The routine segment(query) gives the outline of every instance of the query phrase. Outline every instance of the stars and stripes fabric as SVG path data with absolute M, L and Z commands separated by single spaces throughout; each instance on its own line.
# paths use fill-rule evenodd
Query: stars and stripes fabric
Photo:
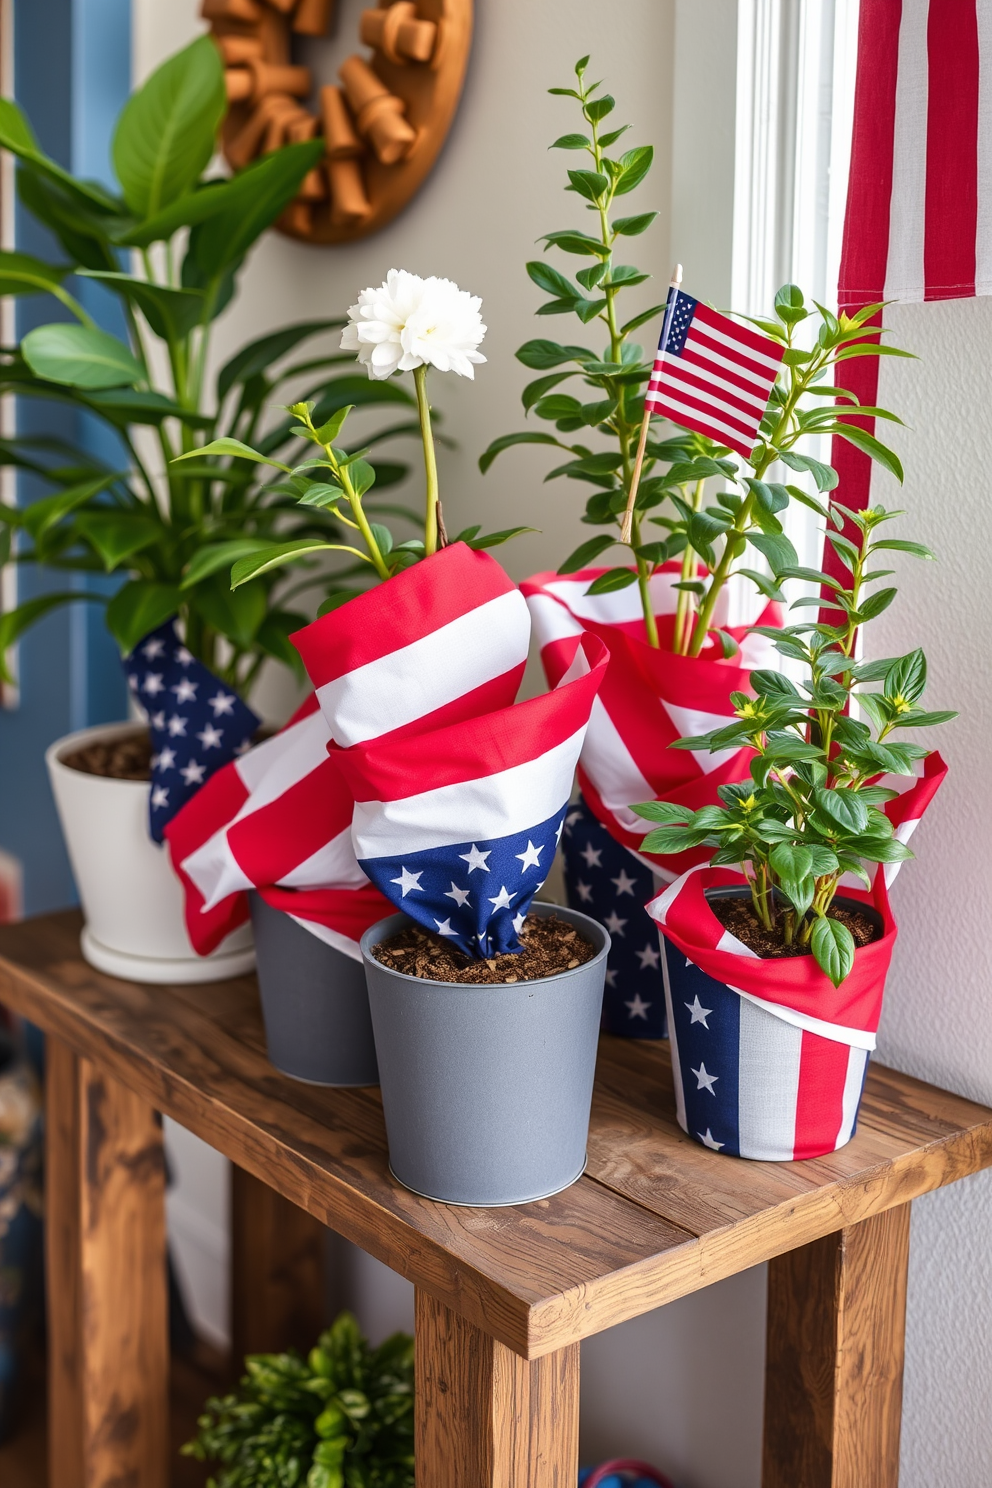
M 606 927 L 611 936 L 603 1009 L 603 1031 L 626 1037 L 655 1039 L 668 1037 L 661 963 L 661 946 L 658 928 L 643 907 L 656 894 L 658 882 L 654 874 L 637 856 L 613 838 L 581 797 L 569 807 L 561 840 L 568 906 L 590 915 Z
M 689 870 L 648 904 L 647 911 L 663 929 L 663 971 L 679 1123 L 688 1134 L 712 1149 L 751 1159 L 790 1160 L 820 1156 L 846 1144 L 853 1135 L 868 1059 L 875 1046 L 886 977 L 896 936 L 887 890 L 899 865 L 889 865 L 875 874 L 870 892 L 856 882 L 842 883 L 841 892 L 877 914 L 882 935 L 857 951 L 853 970 L 836 990 L 811 956 L 764 960 L 728 932 L 714 914 L 707 895 L 739 889 L 745 882 L 740 870 L 702 866 Z M 907 842 L 946 774 L 944 762 L 935 754 L 886 808 L 899 839 Z M 885 777 L 886 786 L 902 777 Z
M 123 663 L 133 700 L 147 718 L 152 744 L 149 832 L 154 841 L 162 843 L 166 827 L 178 811 L 221 768 L 248 749 L 260 720 L 232 689 L 227 687 L 202 663 L 195 659 L 179 638 L 172 619 L 145 636 Z
M 861 0 L 851 153 L 838 291 L 839 309 L 852 313 L 883 301 L 914 303 L 992 294 L 992 31 L 992 12 L 985 0 Z M 846 441 L 835 437 L 831 458 L 840 478 L 839 492 L 846 507 L 859 511 L 869 504 L 873 461 Z M 844 363 L 843 383 L 866 407 L 878 404 L 879 357 L 861 357 Z M 837 578 L 845 574 L 828 544 L 823 568 Z M 874 419 L 855 421 L 872 433 Z
M 409 731 L 343 749 L 336 758 L 356 801 L 351 834 L 359 864 L 379 890 L 420 925 L 449 939 L 468 955 L 487 957 L 520 949 L 519 935 L 532 899 L 545 880 L 556 851 L 591 708 L 608 662 L 606 647 L 594 636 L 574 637 L 567 668 L 553 689 L 542 696 L 438 726 Z
M 752 751 L 739 749 L 716 753 L 670 750 L 674 740 L 730 724 L 734 716 L 729 697 L 732 690 L 749 690 L 749 673 L 754 667 L 777 667 L 777 654 L 765 637 L 748 634 L 749 626 L 781 624 L 781 606 L 764 600 L 751 586 L 722 593 L 715 623 L 735 637 L 742 650 L 728 661 L 713 644 L 697 658 L 674 655 L 670 649 L 678 592 L 671 587 L 681 578 L 680 565 L 672 562 L 650 579 L 651 600 L 658 626 L 661 650 L 647 645 L 638 589 L 634 586 L 591 597 L 586 591 L 603 569 L 589 569 L 564 577 L 545 571 L 522 583 L 549 684 L 554 685 L 563 672 L 576 635 L 597 635 L 608 646 L 610 662 L 592 712 L 579 765 L 579 781 L 586 803 L 618 842 L 637 853 L 651 825 L 632 811 L 631 805 L 660 798 L 696 808 L 717 802 L 717 787 L 746 776 Z M 641 857 L 667 882 L 707 855 L 702 849 L 673 858 Z
M 671 285 L 659 345 L 645 397 L 645 408 L 687 429 L 704 434 L 746 458 L 751 455 L 775 380 L 780 373 L 785 348 L 773 339 L 714 310 Z
M 202 954 L 248 916 L 246 892 L 255 888 L 268 903 L 293 915 L 311 932 L 358 960 L 361 933 L 391 909 L 356 861 L 351 835 L 354 799 L 338 765 L 342 752 L 357 743 L 446 723 L 513 703 L 526 663 L 530 626 L 525 600 L 492 556 L 455 544 L 310 625 L 293 637 L 316 689 L 285 729 L 238 761 L 181 813 L 168 831 L 172 859 L 186 890 L 187 923 L 193 944 Z

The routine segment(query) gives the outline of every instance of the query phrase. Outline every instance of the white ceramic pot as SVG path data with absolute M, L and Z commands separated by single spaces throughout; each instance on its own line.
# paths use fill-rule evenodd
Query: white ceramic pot
M 118 738 L 137 732 L 140 725 L 125 723 L 83 729 L 56 741 L 46 750 L 46 763 L 86 923 L 80 936 L 84 958 L 101 971 L 131 980 L 154 983 L 192 983 L 218 980 L 248 972 L 255 966 L 250 924 L 237 929 L 208 957 L 197 956 L 186 932 L 182 888 L 172 869 L 166 848 L 155 844 L 148 835 L 149 782 L 114 779 L 86 773 L 64 765 L 64 757 L 97 740 Z

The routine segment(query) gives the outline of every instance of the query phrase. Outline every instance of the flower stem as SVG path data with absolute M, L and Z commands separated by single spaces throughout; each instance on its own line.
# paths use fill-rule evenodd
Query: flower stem
M 435 449 L 426 384 L 428 368 L 425 363 L 413 370 L 424 454 L 426 485 L 426 498 L 424 536 L 425 555 L 430 556 L 436 552 L 438 544 L 438 528 L 439 492 Z

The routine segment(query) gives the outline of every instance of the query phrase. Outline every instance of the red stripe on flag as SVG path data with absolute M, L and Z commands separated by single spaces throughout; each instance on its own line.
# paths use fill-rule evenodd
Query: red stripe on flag
M 691 413 L 687 416 L 684 411 L 672 406 L 667 396 L 663 393 L 649 395 L 646 399 L 646 406 L 659 415 L 670 419 L 682 428 L 701 433 L 736 452 L 746 459 L 750 456 L 754 443 L 753 438 L 749 441 L 742 437 L 732 435 L 723 428 L 716 427 L 714 411 L 710 410 L 708 416 Z
M 716 390 L 697 392 L 687 381 L 671 376 L 667 370 L 654 393 L 655 397 L 672 399 L 689 408 L 701 417 L 726 425 L 740 435 L 741 439 L 751 439 L 752 446 L 760 420 L 757 416 L 744 414 L 717 406 L 714 400 L 716 396 L 723 397 Z
M 738 410 L 744 422 L 751 428 L 757 427 L 767 405 L 767 399 L 763 400 L 757 389 L 753 389 L 750 401 L 722 386 L 715 378 L 734 382 L 733 377 L 726 377 L 719 369 L 715 369 L 704 359 L 683 353 L 680 357 L 666 360 L 658 377 L 659 384 L 663 384 L 666 379 L 685 387 L 698 389 L 703 395 L 721 400 Z M 704 370 L 700 371 L 694 370 L 698 366 Z
M 320 924 L 357 943 L 366 930 L 378 921 L 395 913 L 394 906 L 370 884 L 361 888 L 352 890 L 321 889 L 305 890 L 281 889 L 277 887 L 267 887 L 259 891 L 265 902 L 275 909 L 283 911 L 298 918 Z
M 235 860 L 254 884 L 277 883 L 350 827 L 354 803 L 331 756 L 279 796 L 235 823 L 228 831 L 228 843 Z
M 749 387 L 760 395 L 760 387 L 770 388 L 778 372 L 752 359 L 747 354 L 706 334 L 705 328 L 696 327 L 695 319 L 685 341 L 684 350 L 695 354 L 696 359 L 713 365 L 715 370 L 735 378 L 734 368 L 740 368 L 743 375 L 736 377 L 742 387 Z M 716 358 L 721 358 L 731 363 L 731 367 L 725 368 Z
M 851 1051 L 848 1045 L 824 1038 L 804 1030 L 801 1043 L 793 1156 L 794 1160 L 802 1160 L 835 1149 L 843 1118 L 843 1095 Z
M 928 16 L 928 103 L 924 264 L 925 296 L 928 301 L 975 295 L 975 282 L 978 186 L 979 43 L 976 0 L 931 0 Z
M 899 35 L 902 13 L 901 0 L 874 0 L 860 6 L 858 52 L 850 171 L 840 270 L 840 308 L 859 307 L 883 298 L 888 250 L 892 184 Z

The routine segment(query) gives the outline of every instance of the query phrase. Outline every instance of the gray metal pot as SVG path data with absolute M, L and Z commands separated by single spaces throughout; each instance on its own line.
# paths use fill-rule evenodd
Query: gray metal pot
M 400 913 L 371 926 L 361 940 L 380 1070 L 391 1170 L 401 1184 L 427 1197 L 452 1204 L 487 1207 L 523 1203 L 556 1193 L 577 1180 L 584 1168 L 609 937 L 601 925 L 579 912 L 561 906 L 534 903 L 532 912 L 564 918 L 596 946 L 597 956 L 580 967 L 545 979 L 489 986 L 430 981 L 393 971 L 376 960 L 369 949 L 411 922 Z
M 368 1086 L 378 1084 L 379 1078 L 365 976 L 361 963 L 302 928 L 291 916 L 268 905 L 257 893 L 250 894 L 258 976 L 269 1059 L 283 1073 L 307 1083 L 330 1086 Z

